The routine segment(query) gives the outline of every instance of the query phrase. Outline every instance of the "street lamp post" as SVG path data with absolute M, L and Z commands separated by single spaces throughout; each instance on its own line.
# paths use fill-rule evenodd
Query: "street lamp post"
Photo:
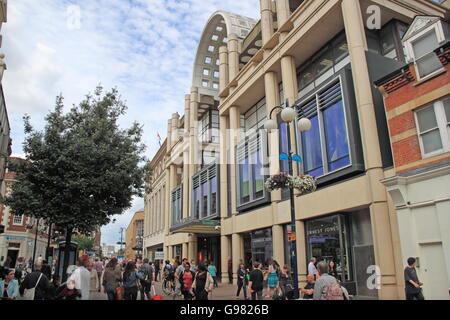
M 291 151 L 290 123 L 295 120 L 296 114 L 295 110 L 289 106 L 288 100 L 286 100 L 285 106 L 276 106 L 271 110 L 268 121 L 267 119 L 263 127 L 269 131 L 279 128 L 276 121 L 272 119 L 272 114 L 275 110 L 280 109 L 282 121 L 287 124 L 287 138 L 288 152 L 287 159 L 282 159 L 288 161 L 289 166 L 288 169 L 288 175 L 293 175 L 293 168 L 292 161 L 300 161 L 300 158 Z M 294 299 L 299 299 L 298 271 L 297 260 L 296 232 L 295 221 L 296 221 L 295 212 L 294 191 L 293 188 L 289 188 L 290 192 L 291 229 L 291 234 L 295 235 L 290 240 L 290 259 L 293 278 Z M 299 119 L 298 126 L 300 131 L 307 131 L 311 128 L 311 124 L 310 120 L 306 118 Z

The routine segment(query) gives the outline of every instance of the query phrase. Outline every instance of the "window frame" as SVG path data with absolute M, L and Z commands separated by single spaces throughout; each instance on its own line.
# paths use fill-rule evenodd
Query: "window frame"
M 197 188 L 201 189 L 200 190 L 200 198 L 199 213 L 198 217 L 194 215 L 191 216 L 197 220 L 211 220 L 220 217 L 220 168 L 218 164 L 214 163 L 206 167 L 197 173 L 192 177 L 192 187 L 191 191 L 193 196 L 191 198 L 191 207 L 192 213 L 195 213 L 195 206 L 194 195 Z M 206 175 L 206 183 L 208 187 L 207 198 L 207 212 L 205 216 L 203 213 L 203 196 L 201 179 L 202 175 Z M 212 214 L 212 180 L 216 177 L 216 212 Z M 195 180 L 198 179 L 198 186 L 199 187 L 195 188 Z M 215 170 L 214 174 L 211 173 Z
M 312 93 L 302 99 L 301 103 L 297 104 L 297 112 L 301 106 L 305 105 L 315 97 L 316 110 L 318 119 L 320 139 L 322 162 L 323 174 L 315 177 L 317 179 L 331 175 L 348 168 L 354 165 L 353 159 L 353 154 L 351 146 L 351 142 L 349 132 L 349 120 L 348 118 L 346 101 L 344 93 L 344 82 L 341 75 L 339 75 L 331 79 Z M 340 84 L 340 90 L 342 107 L 344 115 L 344 122 L 346 129 L 346 135 L 349 153 L 349 164 L 340 168 L 330 171 L 328 167 L 329 164 L 327 156 L 327 150 L 325 129 L 324 125 L 323 112 L 331 106 L 321 110 L 321 106 L 319 102 L 319 98 L 321 94 L 329 89 L 338 83 Z M 296 127 L 296 137 L 298 154 L 304 159 L 303 154 L 302 136 L 298 129 L 298 116 L 295 121 Z M 305 174 L 304 160 L 299 165 L 299 169 L 301 173 Z
M 13 225 L 16 226 L 23 226 L 24 220 L 24 215 L 21 215 L 20 218 L 21 218 L 20 222 L 21 223 L 17 222 L 16 217 L 20 217 L 16 215 L 13 215 Z
M 450 151 L 450 119 L 446 119 L 445 106 L 444 101 L 450 100 L 450 96 L 446 96 L 429 104 L 425 105 L 413 110 L 416 128 L 422 159 L 433 157 Z M 437 129 L 430 129 L 423 132 L 420 132 L 418 113 L 428 108 L 433 108 L 434 113 L 436 118 L 437 126 L 441 140 L 442 144 L 442 148 L 425 154 L 425 152 L 422 135 Z
M 252 163 L 252 156 L 259 151 L 260 151 L 261 162 L 264 173 L 263 178 L 263 184 L 268 176 L 267 169 L 269 165 L 268 152 L 268 143 L 266 130 L 261 128 L 254 133 L 248 136 L 235 147 L 236 163 L 236 208 L 239 213 L 255 207 L 256 206 L 270 202 L 270 193 L 263 186 L 263 193 L 261 197 L 256 198 L 255 183 L 253 168 L 256 164 Z M 240 164 L 244 159 L 248 160 L 249 192 L 249 201 L 245 202 L 241 202 L 241 185 Z M 255 139 L 259 139 L 259 142 L 253 142 L 259 144 L 260 148 L 256 148 L 255 152 L 249 154 L 249 142 Z M 244 153 L 248 156 L 238 160 L 238 150 L 244 147 Z
M 440 73 L 446 69 L 444 65 L 439 69 L 427 75 L 423 76 L 420 75 L 417 63 L 418 61 L 431 54 L 435 54 L 434 50 L 420 57 L 416 57 L 415 55 L 413 43 L 416 42 L 430 33 L 433 32 L 435 33 L 438 43 L 438 45 L 442 45 L 445 40 L 445 36 L 443 28 L 441 22 L 437 22 L 422 30 L 417 34 L 408 39 L 405 44 L 407 48 L 408 54 L 408 58 L 413 61 L 418 81 L 423 81 L 432 77 Z
M 171 196 L 170 201 L 171 205 L 170 210 L 171 208 L 171 226 L 174 226 L 180 223 L 183 219 L 183 184 L 181 184 L 171 191 Z M 178 210 L 178 215 L 176 216 L 175 217 L 174 206 L 175 201 L 179 203 Z M 180 196 L 177 199 L 177 194 L 178 192 Z M 175 199 L 174 201 L 174 197 L 175 195 Z

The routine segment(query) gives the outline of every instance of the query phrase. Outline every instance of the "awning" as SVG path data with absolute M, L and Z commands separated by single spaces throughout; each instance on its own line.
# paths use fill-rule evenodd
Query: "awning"
M 192 220 L 187 223 L 175 226 L 170 229 L 171 232 L 176 233 L 184 233 L 207 234 L 215 234 L 220 235 L 220 228 L 217 227 L 220 226 L 219 221 L 207 220 L 202 221 L 200 220 Z

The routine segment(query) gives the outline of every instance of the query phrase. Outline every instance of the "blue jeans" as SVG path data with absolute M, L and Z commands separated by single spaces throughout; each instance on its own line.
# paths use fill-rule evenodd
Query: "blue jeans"
M 107 294 L 108 300 L 116 300 L 116 292 L 114 287 L 110 284 L 106 284 L 105 289 L 105 290 Z

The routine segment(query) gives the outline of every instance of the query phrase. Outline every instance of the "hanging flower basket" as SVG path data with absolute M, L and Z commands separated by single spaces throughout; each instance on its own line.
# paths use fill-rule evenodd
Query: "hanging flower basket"
M 268 191 L 271 192 L 278 189 L 289 188 L 297 189 L 300 193 L 302 195 L 316 191 L 317 186 L 316 181 L 313 177 L 309 175 L 291 176 L 283 172 L 272 176 L 265 181 L 265 186 Z

